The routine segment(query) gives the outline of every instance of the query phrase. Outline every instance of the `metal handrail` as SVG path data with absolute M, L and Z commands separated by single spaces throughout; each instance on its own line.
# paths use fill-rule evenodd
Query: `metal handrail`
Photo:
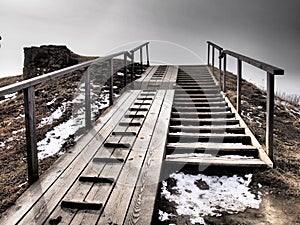
M 131 59 L 133 64 L 131 74 L 131 80 L 132 82 L 135 75 L 134 64 L 134 52 L 140 50 L 142 55 L 142 48 L 146 45 L 147 57 L 147 64 L 149 67 L 149 56 L 148 49 L 149 41 L 129 51 L 122 51 L 110 55 L 85 62 L 65 68 L 36 77 L 3 87 L 0 88 L 0 97 L 11 93 L 18 92 L 23 90 L 24 94 L 25 125 L 26 129 L 26 147 L 27 153 L 28 175 L 28 182 L 31 184 L 38 180 L 39 176 L 38 171 L 38 156 L 37 151 L 36 128 L 35 105 L 35 90 L 34 86 L 53 80 L 80 69 L 86 69 L 90 66 L 95 63 L 109 62 L 109 83 L 110 88 L 109 95 L 110 93 L 109 101 L 111 106 L 113 103 L 113 58 L 124 55 L 124 86 L 127 86 L 127 58 Z M 90 74 L 89 71 L 85 73 L 85 113 L 86 111 L 85 125 L 88 130 L 92 125 L 91 117 L 90 94 Z M 141 59 L 141 68 L 143 67 L 143 63 Z M 140 70 L 143 72 L 143 69 Z
M 210 46 L 213 46 L 213 48 L 222 49 L 219 55 L 219 60 L 223 59 L 223 73 L 221 68 L 221 64 L 219 65 L 220 79 L 220 85 L 223 91 L 226 92 L 226 78 L 227 68 L 226 70 L 227 62 L 227 55 L 231 56 L 237 59 L 237 105 L 236 107 L 239 114 L 241 113 L 241 96 L 242 74 L 242 62 L 244 62 L 263 70 L 267 72 L 267 105 L 266 134 L 266 151 L 272 161 L 273 161 L 273 147 L 274 113 L 274 81 L 275 83 L 274 76 L 277 75 L 284 75 L 284 70 L 282 69 L 266 63 L 249 57 L 229 50 L 224 50 L 219 46 L 213 43 L 208 41 L 208 57 L 210 57 Z M 223 76 L 223 87 L 221 84 L 221 73 Z M 212 66 L 212 70 L 214 71 L 214 66 Z M 208 58 L 208 66 L 210 61 Z M 213 62 L 214 60 L 214 54 L 213 56 Z

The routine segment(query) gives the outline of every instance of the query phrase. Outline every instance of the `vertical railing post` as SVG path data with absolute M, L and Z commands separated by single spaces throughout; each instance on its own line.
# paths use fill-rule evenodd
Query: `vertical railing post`
M 140 51 L 140 71 L 142 75 L 143 72 L 143 51 L 141 46 Z
M 238 60 L 237 67 L 237 111 L 240 115 L 241 111 L 241 91 L 242 79 L 241 81 L 242 75 L 242 62 L 239 58 Z
M 272 161 L 273 161 L 273 136 L 274 116 L 274 75 L 270 73 L 267 73 L 267 110 L 266 129 L 266 147 L 267 153 Z
M 125 53 L 124 56 L 124 87 L 126 87 L 127 83 L 127 53 Z
M 225 94 L 226 90 L 226 71 L 227 73 L 226 69 L 227 71 L 226 65 L 227 67 L 227 55 L 225 54 L 224 54 L 223 58 L 224 56 L 223 63 L 223 91 Z
M 132 52 L 132 60 L 131 61 L 132 65 L 131 78 L 131 82 L 133 82 L 135 74 L 134 58 L 134 52 Z
M 208 67 L 210 64 L 210 44 L 208 42 L 208 58 L 207 56 Z
M 219 62 L 219 84 L 221 90 L 222 88 L 222 76 L 221 78 L 222 74 L 222 58 L 221 60 L 222 49 L 219 49 L 219 58 L 218 56 Z
M 91 102 L 90 91 L 91 93 L 90 86 L 90 72 L 88 67 L 87 70 L 85 72 L 85 127 L 87 130 L 91 128 L 92 127 L 91 116 Z
M 149 55 L 149 48 L 147 43 L 146 47 L 146 51 L 147 61 L 147 66 L 149 67 L 150 66 Z
M 214 64 L 215 52 L 215 48 L 213 45 L 212 50 L 212 72 L 214 76 Z
M 109 59 L 109 68 L 108 72 L 109 78 L 109 102 L 110 106 L 113 105 L 113 59 L 111 59 L 113 58 Z
M 24 103 L 25 115 L 26 137 L 26 148 L 27 152 L 28 174 L 28 180 L 29 184 L 32 184 L 39 179 L 38 166 L 37 142 L 36 135 L 36 127 L 35 106 L 35 91 L 33 86 L 32 86 L 23 90 L 24 94 Z

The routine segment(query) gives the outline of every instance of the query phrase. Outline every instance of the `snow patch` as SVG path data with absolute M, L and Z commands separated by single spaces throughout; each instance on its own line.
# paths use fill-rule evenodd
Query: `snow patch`
M 158 214 L 159 212 L 159 220 L 161 221 L 165 221 L 171 219 L 168 217 L 173 216 L 175 216 L 173 214 L 169 214 L 160 210 L 159 210 Z
M 39 159 L 43 159 L 54 155 L 59 152 L 63 145 L 71 135 L 75 134 L 75 133 L 79 128 L 83 126 L 84 125 L 78 124 L 77 125 L 73 117 L 66 122 L 62 123 L 54 128 L 52 131 L 46 133 L 46 138 L 37 143 L 38 149 L 38 157 Z
M 167 188 L 167 182 L 163 180 L 162 184 L 161 193 L 168 201 L 176 203 L 176 210 L 179 215 L 186 215 L 190 216 L 191 223 L 194 224 L 198 223 L 201 224 L 205 224 L 203 217 L 206 216 L 222 216 L 222 213 L 226 212 L 232 214 L 245 211 L 248 208 L 253 208 L 258 209 L 261 202 L 261 193 L 253 194 L 248 186 L 251 182 L 252 174 L 248 174 L 243 177 L 235 175 L 231 176 L 224 176 L 220 177 L 216 176 L 208 176 L 201 174 L 197 175 L 193 175 L 181 173 L 174 173 L 169 176 L 176 180 L 176 186 L 172 188 L 176 192 L 173 195 Z
M 13 136 L 14 135 L 22 132 L 25 132 L 26 129 L 24 128 L 14 131 L 12 131 Z
M 62 106 L 55 110 L 49 117 L 43 118 L 42 119 L 42 120 L 39 125 L 38 128 L 40 128 L 46 125 L 51 124 L 54 122 L 52 121 L 59 119 L 63 114 L 66 110 L 67 103 L 62 103 Z
M 1 100 L 0 103 L 1 104 L 10 100 L 12 100 L 16 98 L 18 93 L 16 92 L 10 94 L 4 95 L 4 100 Z

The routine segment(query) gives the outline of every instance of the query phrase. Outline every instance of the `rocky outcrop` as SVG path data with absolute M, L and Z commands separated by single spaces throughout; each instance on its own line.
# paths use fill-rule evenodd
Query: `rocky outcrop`
M 83 61 L 94 58 L 95 57 L 88 57 L 80 56 L 74 53 L 65 46 L 44 45 L 39 47 L 28 47 L 24 48 L 24 62 L 23 73 L 24 79 L 28 79 L 34 77 L 47 73 L 71 66 Z

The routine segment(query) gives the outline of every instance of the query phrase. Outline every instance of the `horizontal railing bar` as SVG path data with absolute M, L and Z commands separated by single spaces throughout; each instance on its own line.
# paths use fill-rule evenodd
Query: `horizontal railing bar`
M 229 50 L 224 50 L 222 55 L 224 56 L 224 54 L 229 55 L 238 59 L 242 60 L 242 61 L 254 66 L 263 70 L 273 75 L 284 75 L 284 70 L 274 66 L 268 64 L 257 60 L 243 55 L 237 53 Z
M 223 48 L 216 44 L 210 41 L 207 41 L 207 44 L 212 46 L 217 49 L 222 51 L 223 49 Z
M 99 63 L 104 62 L 113 58 L 117 57 L 121 55 L 126 55 L 131 59 L 132 59 L 132 55 L 131 53 L 134 49 L 129 52 L 127 51 L 123 51 L 115 53 L 110 55 L 85 62 L 72 66 L 55 71 L 26 80 L 0 88 L 0 97 L 11 93 L 20 91 L 26 88 L 33 86 L 52 80 L 56 78 L 75 71 L 89 66 L 94 63 Z M 135 48 L 138 49 L 149 44 L 149 42 L 147 42 Z
M 29 87 L 34 86 L 38 84 L 52 80 L 58 77 L 72 72 L 80 69 L 85 68 L 92 64 L 92 63 L 96 61 L 97 60 L 91 60 L 86 62 L 76 65 L 61 69 L 61 70 L 56 71 L 52 72 L 36 77 L 13 84 L 0 88 L 0 96 L 1 96 L 15 92 L 22 90 Z
M 149 44 L 149 42 L 147 42 L 129 51 L 131 52 L 131 53 L 136 51 L 145 46 Z

